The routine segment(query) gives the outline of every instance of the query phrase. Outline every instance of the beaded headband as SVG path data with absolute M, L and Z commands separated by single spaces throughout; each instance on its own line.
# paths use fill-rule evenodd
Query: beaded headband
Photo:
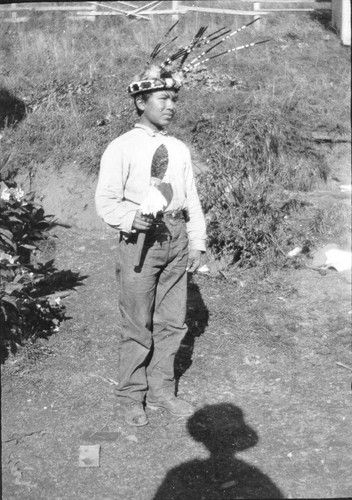
M 128 91 L 132 96 L 138 94 L 145 92 L 157 90 L 178 90 L 182 87 L 182 82 L 171 77 L 169 78 L 156 78 L 147 80 L 135 81 L 131 83 L 128 87 Z
M 208 27 L 201 27 L 188 45 L 180 48 L 173 52 L 158 66 L 152 63 L 158 54 L 177 39 L 177 36 L 168 42 L 165 42 L 169 34 L 178 23 L 178 21 L 167 31 L 159 43 L 155 46 L 146 63 L 143 70 L 128 87 L 128 91 L 131 96 L 135 96 L 142 93 L 158 90 L 174 90 L 178 91 L 181 88 L 183 79 L 187 73 L 194 71 L 197 66 L 205 64 L 210 60 L 225 54 L 255 46 L 270 41 L 266 40 L 251 43 L 237 47 L 231 48 L 217 54 L 210 56 L 207 55 L 216 47 L 228 39 L 260 19 L 257 18 L 232 32 L 226 27 L 219 29 L 209 35 L 203 36 Z M 185 66 L 184 64 L 190 53 L 197 49 L 201 48 L 218 40 L 215 44 L 204 50 Z

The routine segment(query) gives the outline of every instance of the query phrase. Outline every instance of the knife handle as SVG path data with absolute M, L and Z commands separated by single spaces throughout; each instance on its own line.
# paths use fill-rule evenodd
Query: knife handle
M 134 261 L 134 266 L 136 267 L 140 267 L 141 263 L 141 258 L 145 240 L 146 236 L 146 231 L 142 231 L 138 233 L 138 237 L 137 239 L 135 256 Z

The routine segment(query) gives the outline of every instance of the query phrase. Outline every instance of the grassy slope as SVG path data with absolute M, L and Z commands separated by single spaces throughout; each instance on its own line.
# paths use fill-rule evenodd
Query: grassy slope
M 273 142 L 280 145 L 278 156 L 274 155 L 275 165 L 273 196 L 280 198 L 283 187 L 295 191 L 310 190 L 326 176 L 327 166 L 322 149 L 312 154 L 312 135 L 317 134 L 337 139 L 349 131 L 349 84 L 350 78 L 349 49 L 341 46 L 335 34 L 327 28 L 326 14 L 302 14 L 297 15 L 279 14 L 264 20 L 257 30 L 252 26 L 236 36 L 236 45 L 271 38 L 269 43 L 217 59 L 195 77 L 190 76 L 180 97 L 177 119 L 170 131 L 191 146 L 197 166 L 203 169 L 211 155 L 213 146 L 221 142 L 223 133 L 216 128 L 224 123 L 231 142 L 245 138 L 246 161 L 255 174 L 268 138 L 268 153 L 270 157 Z M 50 23 L 40 18 L 22 26 L 2 26 L 1 45 L 5 69 L 0 81 L 0 86 L 25 102 L 30 112 L 16 127 L 5 127 L 2 136 L 1 158 L 10 155 L 7 166 L 10 171 L 25 174 L 30 171 L 40 179 L 53 169 L 61 171 L 64 178 L 70 178 L 69 172 L 80 168 L 79 177 L 96 175 L 101 155 L 109 141 L 130 128 L 136 119 L 131 101 L 126 92 L 126 86 L 140 69 L 160 35 L 169 27 L 170 21 L 164 17 L 154 19 L 152 23 L 131 22 L 120 18 L 99 18 L 96 23 L 71 24 L 58 14 Z M 209 25 L 209 31 L 228 25 L 230 18 L 237 29 L 246 19 L 195 13 L 190 13 L 182 18 L 178 27 L 179 43 L 186 43 L 194 33 L 194 26 Z M 87 189 L 87 196 L 73 218 L 74 223 L 81 216 L 90 219 L 94 209 L 85 213 L 86 206 L 92 206 L 92 192 Z M 72 197 L 65 202 L 62 193 L 48 209 L 53 213 L 76 201 Z M 281 246 L 291 245 L 291 241 L 309 239 L 307 235 L 295 233 L 287 242 L 283 233 L 279 231 L 278 238 Z M 207 197 L 208 187 L 206 183 L 199 188 L 202 197 Z M 342 226 L 346 225 L 347 213 L 342 213 Z M 341 229 L 330 235 L 338 240 Z M 316 225 L 314 210 L 309 216 Z M 229 7 L 228 2 L 223 1 L 220 6 Z M 233 162 L 237 161 L 235 146 Z M 269 182 L 264 171 L 263 179 Z M 84 194 L 79 192 L 78 201 Z M 197 85 L 198 77 L 203 83 Z M 235 45 L 227 42 L 226 47 Z M 47 199 L 53 198 L 46 192 Z
M 35 164 L 47 162 L 58 166 L 77 159 L 84 169 L 96 172 L 100 155 L 107 142 L 129 127 L 134 118 L 127 115 L 133 109 L 125 91 L 127 85 L 142 65 L 160 35 L 170 24 L 163 16 L 150 24 L 130 24 L 118 18 L 100 19 L 95 23 L 70 24 L 59 16 L 51 23 L 38 20 L 21 26 L 1 27 L 1 47 L 5 70 L 1 77 L 0 84 L 26 102 L 33 111 L 15 130 L 7 129 L 2 139 L 3 153 L 12 152 L 10 164 L 13 169 L 27 167 L 29 159 Z M 217 118 L 236 111 L 237 105 L 247 102 L 257 107 L 259 118 L 269 107 L 281 110 L 289 108 L 298 128 L 303 127 L 308 131 L 336 132 L 349 126 L 349 50 L 341 46 L 334 33 L 326 29 L 319 21 L 319 16 L 281 14 L 268 19 L 258 32 L 252 27 L 237 36 L 238 44 L 270 37 L 272 42 L 253 49 L 217 59 L 212 64 L 216 76 L 230 75 L 234 79 L 243 83 L 245 90 L 223 89 L 212 94 L 192 88 L 183 90 L 177 122 L 173 129 L 182 139 L 189 140 L 192 130 L 204 113 L 215 114 Z M 229 24 L 229 18 L 191 13 L 182 19 L 178 31 L 180 43 L 190 38 L 194 25 L 209 24 L 209 30 Z M 242 25 L 243 18 L 233 21 L 235 26 Z M 106 126 L 96 126 L 105 117 Z

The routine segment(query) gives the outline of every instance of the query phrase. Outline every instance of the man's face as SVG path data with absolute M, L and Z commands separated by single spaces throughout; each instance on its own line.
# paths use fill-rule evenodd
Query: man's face
M 141 100 L 138 100 L 138 106 L 143 112 L 139 122 L 150 127 L 150 128 L 160 130 L 169 125 L 175 114 L 176 109 L 177 93 L 171 90 L 162 90 L 160 91 L 156 91 L 150 94 L 149 99 L 145 102 Z

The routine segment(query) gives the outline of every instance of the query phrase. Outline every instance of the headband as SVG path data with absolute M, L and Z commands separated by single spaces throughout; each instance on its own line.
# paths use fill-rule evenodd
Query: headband
M 141 93 L 146 92 L 157 90 L 178 90 L 182 87 L 182 82 L 174 78 L 170 77 L 171 78 L 162 78 L 148 79 L 139 81 L 135 81 L 131 83 L 128 87 L 128 91 L 131 96 L 134 96 Z

